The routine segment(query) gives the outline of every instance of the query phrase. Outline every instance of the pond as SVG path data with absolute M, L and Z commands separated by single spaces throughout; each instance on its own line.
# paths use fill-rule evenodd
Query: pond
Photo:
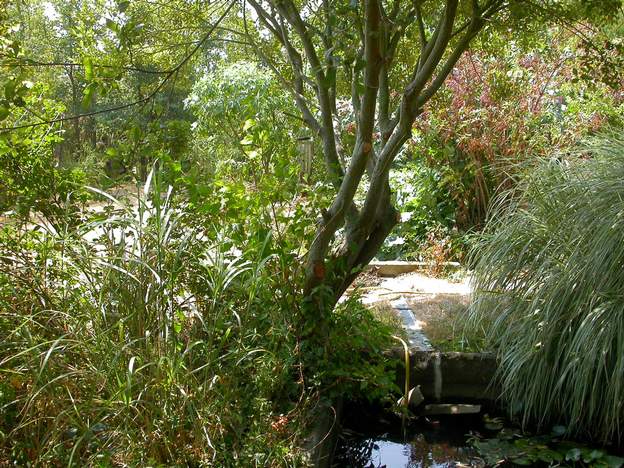
M 334 459 L 334 467 L 373 468 L 434 467 L 438 468 L 463 467 L 481 467 L 485 464 L 468 445 L 467 440 L 471 431 L 484 432 L 482 414 L 420 417 L 403 426 L 400 417 L 383 411 L 377 408 L 355 405 L 350 405 L 345 409 L 343 430 L 339 439 Z

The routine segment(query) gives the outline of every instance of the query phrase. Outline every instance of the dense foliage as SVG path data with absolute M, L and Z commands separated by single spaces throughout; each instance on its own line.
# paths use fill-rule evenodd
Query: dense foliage
M 43 223 L 27 229 L 6 225 L 0 235 L 0 332 L 3 337 L 0 358 L 0 462 L 55 464 L 129 465 L 292 466 L 304 464 L 304 453 L 299 449 L 308 426 L 304 415 L 311 411 L 321 389 L 325 398 L 344 394 L 386 398 L 394 389 L 387 361 L 380 353 L 389 346 L 391 330 L 375 320 L 370 311 L 354 304 L 335 312 L 330 340 L 334 352 L 331 359 L 319 348 L 302 347 L 296 277 L 290 242 L 256 226 L 223 225 L 220 209 L 232 209 L 241 220 L 242 199 L 224 190 L 216 209 L 181 206 L 156 176 L 149 179 L 140 197 L 128 205 L 98 190 L 105 202 L 102 210 L 60 228 Z M 301 363 L 315 359 L 316 365 L 304 375 Z
M 211 156 L 213 171 L 222 173 L 229 171 L 244 172 L 247 180 L 259 183 L 264 176 L 274 175 L 280 179 L 290 179 L 296 181 L 298 175 L 292 162 L 297 160 L 297 136 L 304 130 L 290 116 L 296 112 L 292 107 L 291 100 L 266 70 L 250 62 L 238 62 L 231 64 L 222 64 L 212 73 L 204 75 L 195 85 L 186 103 L 195 116 L 194 131 L 198 153 L 219 151 Z
M 395 183 L 397 200 L 402 212 L 403 223 L 397 227 L 383 250 L 384 256 L 435 260 L 462 259 L 466 249 L 465 233 L 483 227 L 490 199 L 499 191 L 513 186 L 518 169 L 553 153 L 572 151 L 576 143 L 604 128 L 621 126 L 624 122 L 624 96 L 621 83 L 604 83 L 595 69 L 592 81 L 575 79 L 576 74 L 582 66 L 583 57 L 572 52 L 580 49 L 579 38 L 569 33 L 556 29 L 543 33 L 543 37 L 525 44 L 511 41 L 504 43 L 505 35 L 494 38 L 488 49 L 496 48 L 497 54 L 495 58 L 481 51 L 466 54 L 447 81 L 447 85 L 424 115 L 417 120 L 412 137 L 392 177 Z
M 482 0 L 406 1 L 274 1 L 0 0 L 0 337 L 0 465 L 120 465 L 295 466 L 305 463 L 304 442 L 316 406 L 347 396 L 397 401 L 393 370 L 382 351 L 391 346 L 393 331 L 358 302 L 356 291 L 336 305 L 362 269 L 373 257 L 461 261 L 469 243 L 466 233 L 483 228 L 488 205 L 501 188 L 514 188 L 521 169 L 558 149 L 564 155 L 578 141 L 604 128 L 623 124 L 621 4 L 619 0 L 567 1 Z M 527 420 L 567 416 L 572 431 L 600 425 L 605 439 L 616 435 L 621 413 L 612 411 L 623 388 L 610 371 L 618 366 L 618 320 L 606 322 L 620 302 L 615 286 L 618 245 L 617 183 L 618 157 L 602 156 L 590 162 L 570 158 L 570 166 L 551 165 L 523 183 L 486 228 L 478 271 L 479 286 L 501 286 L 506 294 L 525 283 L 527 296 L 545 287 L 530 316 L 510 298 L 492 309 L 503 314 L 491 330 L 493 344 L 510 352 L 503 355 L 508 402 L 522 402 Z M 582 339 L 606 360 L 591 368 L 587 355 L 571 357 L 560 345 L 581 353 Z M 561 371 L 542 380 L 544 387 L 523 387 L 526 375 L 551 368 Z M 482 293 L 475 313 L 484 315 L 490 295 Z M 609 386 L 607 399 L 592 399 L 599 384 Z M 541 256 L 534 262 L 520 263 L 529 247 Z M 586 323 L 587 310 L 606 325 Z M 529 215 L 526 232 L 513 231 Z M 558 386 L 559 392 L 546 391 L 546 381 Z M 538 323 L 528 334 L 511 334 Z M 583 259 L 573 266 L 568 253 Z

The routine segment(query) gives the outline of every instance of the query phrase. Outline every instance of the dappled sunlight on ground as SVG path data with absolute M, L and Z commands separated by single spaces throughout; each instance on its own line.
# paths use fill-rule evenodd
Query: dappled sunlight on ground
M 402 324 L 411 347 L 422 350 L 453 348 L 461 331 L 462 314 L 466 311 L 471 291 L 469 275 L 458 275 L 458 280 L 432 277 L 419 272 L 414 272 L 390 278 L 379 278 L 369 274 L 359 285 L 359 289 L 362 293 L 362 302 L 381 314 L 394 315 Z

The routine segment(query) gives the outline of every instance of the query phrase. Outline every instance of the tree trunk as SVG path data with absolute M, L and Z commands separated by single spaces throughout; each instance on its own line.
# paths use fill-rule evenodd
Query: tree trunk
M 428 17 L 424 17 L 420 2 L 383 2 L 379 0 L 364 0 L 355 4 L 352 23 L 330 0 L 322 0 L 317 11 L 308 12 L 302 17 L 300 5 L 291 0 L 247 0 L 255 11 L 257 20 L 285 53 L 285 59 L 290 73 L 284 75 L 272 55 L 263 53 L 261 43 L 254 48 L 291 93 L 308 127 L 321 140 L 326 172 L 337 193 L 331 205 L 325 209 L 307 255 L 304 289 L 305 330 L 322 338 L 331 312 L 340 298 L 360 272 L 376 254 L 398 220 L 398 214 L 391 202 L 389 172 L 392 164 L 411 134 L 414 121 L 423 111 L 424 106 L 438 90 L 472 40 L 490 18 L 506 4 L 503 0 L 473 0 L 458 14 L 459 0 L 448 0 L 427 6 Z M 342 141 L 336 102 L 337 80 L 347 78 L 341 89 L 351 89 L 355 143 Z M 397 89 L 391 90 L 391 72 L 399 44 L 405 44 L 414 55 L 414 67 Z M 351 29 L 357 39 L 344 50 L 335 35 L 339 21 L 342 29 Z M 362 204 L 356 203 L 355 196 L 365 174 L 369 175 L 369 186 Z M 417 26 L 419 47 L 413 47 L 411 35 L 405 33 L 411 23 Z M 336 246 L 336 234 L 345 227 L 341 246 Z M 313 17 L 326 27 L 311 26 Z M 250 43 L 256 45 L 257 38 L 247 33 Z M 345 153 L 351 148 L 350 159 Z

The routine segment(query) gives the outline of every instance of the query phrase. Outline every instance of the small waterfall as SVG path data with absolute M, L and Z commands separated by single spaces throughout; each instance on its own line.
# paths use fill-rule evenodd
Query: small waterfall
M 442 384 L 441 357 L 440 353 L 436 352 L 433 356 L 434 362 L 433 360 L 434 376 L 434 394 L 437 401 L 441 400 Z

